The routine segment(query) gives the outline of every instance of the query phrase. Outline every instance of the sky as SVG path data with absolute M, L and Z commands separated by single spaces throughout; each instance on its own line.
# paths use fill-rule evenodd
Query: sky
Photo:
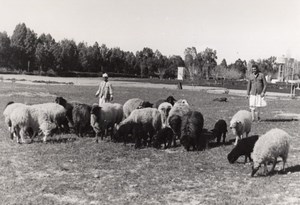
M 218 62 L 225 58 L 228 64 L 233 62 L 239 58 L 247 61 L 268 58 L 272 56 L 278 57 L 283 55 L 300 60 L 300 0 L 294 0 L 25 0 L 0 0 L 0 32 L 6 31 L 9 36 L 11 36 L 17 24 L 22 23 L 39 35 L 43 33 L 50 33 L 55 40 L 72 39 L 77 43 L 85 41 L 91 46 L 95 43 L 106 44 L 108 48 L 118 47 L 122 50 L 135 52 L 149 46 L 153 51 L 158 50 L 165 56 L 178 55 L 183 57 L 185 48 L 195 47 L 199 53 L 208 47 L 217 51 Z

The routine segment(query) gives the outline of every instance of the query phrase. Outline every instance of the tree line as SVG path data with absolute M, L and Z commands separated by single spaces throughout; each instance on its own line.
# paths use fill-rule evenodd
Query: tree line
M 239 59 L 235 63 L 227 65 L 225 58 L 220 65 L 217 65 L 217 51 L 207 47 L 204 51 L 197 52 L 196 47 L 186 48 L 184 52 L 184 60 L 180 55 L 165 56 L 159 50 L 154 51 L 150 48 L 146 47 L 136 53 L 124 51 L 117 47 L 113 48 L 108 48 L 105 44 L 99 45 L 96 41 L 93 45 L 89 45 L 85 42 L 79 42 L 77 45 L 74 40 L 64 39 L 58 42 L 49 34 L 42 34 L 38 36 L 35 32 L 26 26 L 25 23 L 20 23 L 15 28 L 10 38 L 5 31 L 0 33 L 0 67 L 8 68 L 24 72 L 53 73 L 59 75 L 63 73 L 74 72 L 90 73 L 95 72 L 105 72 L 117 74 L 125 76 L 134 76 L 143 77 L 158 76 L 161 78 L 177 78 L 177 67 L 186 67 L 186 71 L 185 76 L 190 79 L 201 78 L 208 78 L 212 76 L 223 76 L 225 72 L 234 71 L 238 74 L 238 78 L 245 77 L 247 69 L 247 62 Z M 261 62 L 261 66 L 266 70 L 273 70 L 274 57 Z

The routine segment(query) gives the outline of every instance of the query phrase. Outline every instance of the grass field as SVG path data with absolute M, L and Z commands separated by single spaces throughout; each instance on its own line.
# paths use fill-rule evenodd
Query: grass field
M 277 113 L 299 113 L 299 100 L 270 99 L 262 114 L 263 122 L 254 123 L 250 135 L 262 134 L 271 129 L 276 127 L 286 130 L 291 136 L 291 147 L 288 160 L 286 173 L 282 174 L 278 173 L 282 166 L 280 161 L 276 167 L 275 173 L 270 176 L 259 176 L 250 178 L 251 164 L 243 164 L 244 157 L 240 158 L 236 164 L 228 164 L 227 155 L 234 146 L 229 143 L 200 152 L 187 152 L 181 147 L 157 150 L 153 148 L 147 148 L 136 150 L 133 145 L 103 141 L 97 144 L 93 138 L 78 138 L 73 134 L 57 135 L 46 144 L 38 142 L 20 145 L 8 139 L 8 132 L 2 116 L 0 120 L 0 132 L 1 136 L 0 145 L 0 198 L 1 204 L 165 204 L 300 204 L 300 158 L 299 121 L 274 118 Z M 208 94 L 205 90 L 197 92 L 193 91 L 146 88 L 141 89 L 137 88 L 115 87 L 114 101 L 122 104 L 129 98 L 138 97 L 152 102 L 158 99 L 173 95 L 176 99 L 185 98 L 191 105 L 193 109 L 201 112 L 205 117 L 204 128 L 212 129 L 217 119 L 225 119 L 228 123 L 234 113 L 241 109 L 247 109 L 247 98 L 227 95 L 229 103 L 211 101 L 220 95 Z M 53 102 L 56 96 L 62 96 L 68 100 L 75 100 L 90 104 L 98 102 L 94 95 L 96 87 L 64 85 L 26 85 L 10 83 L 0 83 L 0 106 L 3 110 L 8 101 L 31 103 Z M 229 130 L 226 141 L 235 139 Z

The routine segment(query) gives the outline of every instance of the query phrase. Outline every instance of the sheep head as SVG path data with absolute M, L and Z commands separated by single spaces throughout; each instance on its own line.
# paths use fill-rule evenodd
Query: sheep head
M 55 102 L 60 105 L 63 105 L 61 106 L 66 107 L 67 101 L 62 97 L 56 97 Z
M 176 101 L 176 100 L 173 96 L 169 96 L 166 100 L 166 102 L 168 102 L 173 106 Z

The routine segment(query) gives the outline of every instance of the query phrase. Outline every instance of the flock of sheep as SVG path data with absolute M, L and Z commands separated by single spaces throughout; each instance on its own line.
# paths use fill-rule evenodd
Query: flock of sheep
M 204 120 L 203 115 L 198 111 L 192 110 L 186 99 L 175 100 L 173 96 L 169 96 L 168 98 L 159 100 L 153 104 L 138 98 L 129 99 L 122 105 L 118 103 L 105 103 L 100 106 L 97 104 L 89 105 L 78 102 L 69 102 L 62 97 L 57 97 L 53 103 L 49 103 L 30 105 L 19 103 L 9 102 L 5 108 L 3 114 L 9 130 L 10 138 L 16 137 L 18 143 L 30 143 L 35 136 L 42 134 L 44 142 L 47 142 L 48 137 L 57 132 L 69 133 L 71 126 L 80 138 L 88 133 L 94 133 L 97 143 L 99 136 L 101 140 L 110 136 L 110 140 L 116 142 L 135 142 L 135 148 L 140 148 L 144 146 L 152 146 L 159 149 L 163 144 L 165 149 L 176 145 L 178 139 L 180 143 L 188 152 L 191 148 L 194 150 L 203 150 L 208 148 L 208 142 L 216 139 L 219 145 L 223 136 L 223 143 L 225 143 L 227 128 L 226 121 L 222 119 L 218 120 L 212 130 L 203 129 Z M 255 174 L 261 165 L 265 165 L 265 172 L 269 162 L 273 163 L 272 170 L 273 172 L 279 156 L 283 159 L 283 170 L 284 170 L 289 150 L 289 135 L 284 131 L 280 129 L 273 129 L 261 136 L 247 136 L 251 130 L 252 121 L 251 112 L 244 110 L 239 110 L 232 118 L 230 122 L 230 128 L 236 137 L 235 146 L 227 156 L 229 163 L 234 163 L 240 156 L 245 155 L 245 164 L 248 157 L 251 162 L 253 158 L 253 164 L 251 176 Z

